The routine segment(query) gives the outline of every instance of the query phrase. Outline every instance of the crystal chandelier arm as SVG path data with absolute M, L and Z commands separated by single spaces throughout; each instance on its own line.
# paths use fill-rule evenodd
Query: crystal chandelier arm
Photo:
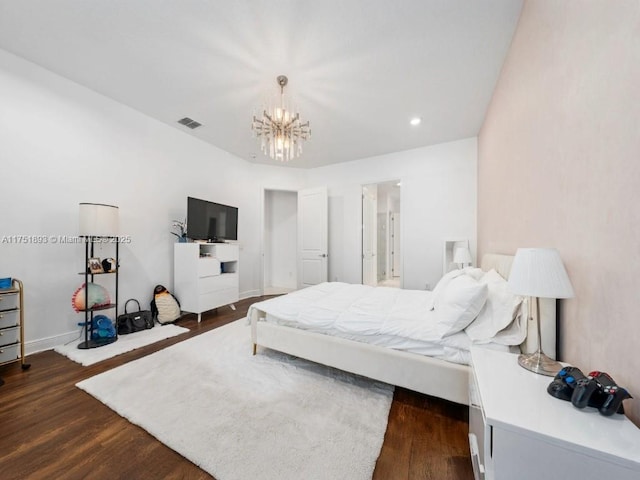
M 296 126 L 297 128 L 297 125 L 295 124 L 299 123 L 299 115 L 297 112 L 296 115 L 290 119 L 291 120 L 283 125 L 283 128 L 287 129 Z

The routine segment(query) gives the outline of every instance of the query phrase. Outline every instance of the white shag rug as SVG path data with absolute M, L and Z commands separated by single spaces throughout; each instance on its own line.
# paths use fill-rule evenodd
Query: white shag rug
M 84 341 L 84 337 L 74 342 L 65 345 L 61 345 L 54 348 L 55 351 L 84 366 L 88 366 L 107 359 L 159 341 L 164 339 L 173 337 L 189 331 L 189 329 L 171 324 L 165 325 L 156 325 L 150 329 L 137 332 L 130 334 L 118 336 L 118 340 L 113 343 L 99 347 L 90 349 L 78 349 L 77 345 Z
M 166 348 L 155 353 L 80 382 L 78 386 L 212 475 L 218 480 L 243 480 L 254 478 L 264 480 L 363 480 L 371 478 L 383 441 L 394 387 L 261 348 L 256 356 L 251 355 L 250 327 L 242 319 L 232 323 Z

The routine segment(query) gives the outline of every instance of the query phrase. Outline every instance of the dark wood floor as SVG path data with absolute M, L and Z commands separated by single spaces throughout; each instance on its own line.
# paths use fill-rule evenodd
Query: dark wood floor
M 22 371 L 18 362 L 0 367 L 0 375 L 6 382 L 0 389 L 0 478 L 4 480 L 16 479 L 212 479 L 209 475 L 75 386 L 77 382 L 119 365 L 146 355 L 244 316 L 249 305 L 259 299 L 251 299 L 238 302 L 236 313 L 225 307 L 204 317 L 199 325 L 192 315 L 177 322 L 192 331 L 177 338 L 164 340 L 88 367 L 83 367 L 52 351 L 29 355 L 30 370 Z M 469 480 L 473 478 L 467 441 L 468 417 L 466 407 L 396 388 L 383 447 L 373 477 L 377 480 Z

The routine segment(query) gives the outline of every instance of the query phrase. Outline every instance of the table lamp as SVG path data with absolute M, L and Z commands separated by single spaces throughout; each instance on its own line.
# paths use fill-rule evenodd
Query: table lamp
M 460 265 L 460 268 L 464 268 L 465 264 L 471 265 L 472 261 L 471 255 L 468 247 L 457 247 L 454 252 L 453 262 Z
M 528 354 L 521 354 L 518 358 L 519 365 L 526 369 L 542 375 L 553 376 L 561 369 L 562 365 L 544 354 L 542 348 L 540 324 L 540 313 L 539 298 L 551 298 L 555 299 L 570 298 L 574 296 L 574 292 L 559 254 L 557 250 L 552 248 L 518 248 L 511 269 L 508 282 L 510 289 L 514 294 L 529 297 L 529 305 L 531 305 L 531 297 L 536 297 L 536 306 L 535 310 L 537 323 L 538 346 L 536 352 Z

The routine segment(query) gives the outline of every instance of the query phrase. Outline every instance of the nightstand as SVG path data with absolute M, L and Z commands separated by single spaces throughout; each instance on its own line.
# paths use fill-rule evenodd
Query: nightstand
M 560 479 L 600 480 L 607 478 L 618 480 L 640 480 L 640 430 L 623 414 L 605 418 L 594 408 L 576 409 L 571 403 L 554 398 L 545 391 L 553 378 L 539 375 L 524 369 L 517 364 L 517 355 L 479 347 L 472 347 L 472 373 L 470 377 L 470 443 L 475 480 L 531 480 Z

